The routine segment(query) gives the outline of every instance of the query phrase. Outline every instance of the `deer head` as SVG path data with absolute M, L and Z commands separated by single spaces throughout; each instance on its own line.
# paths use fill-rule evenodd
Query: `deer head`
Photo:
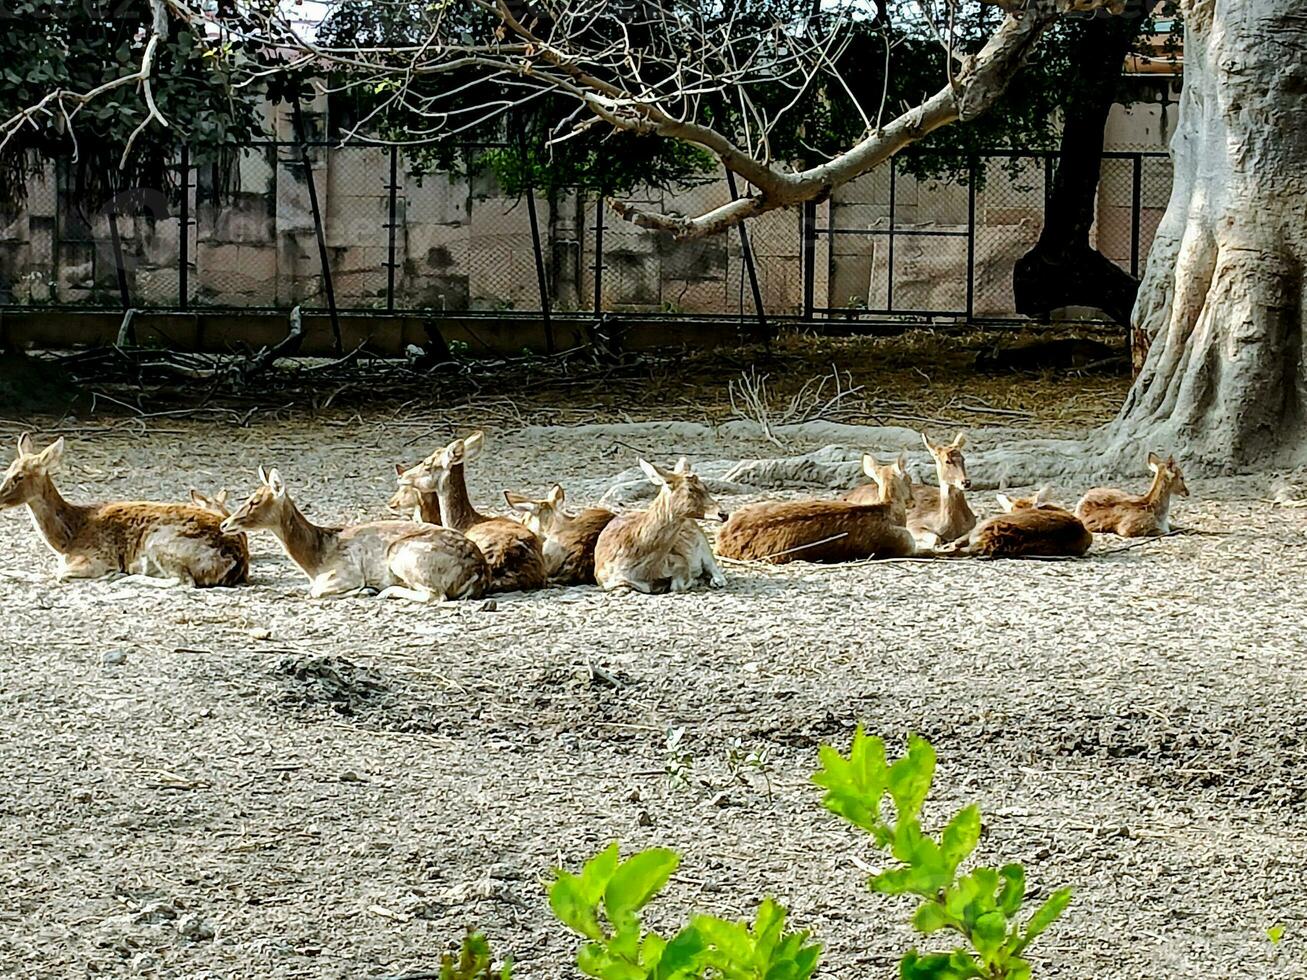
M 971 483 L 966 471 L 965 459 L 962 450 L 966 443 L 965 435 L 959 432 L 951 444 L 934 444 L 923 432 L 922 439 L 935 462 L 940 486 L 951 486 L 961 490 L 970 490 Z
M 258 473 L 261 484 L 239 508 L 222 522 L 221 530 L 226 533 L 264 529 L 280 526 L 284 515 L 291 504 L 285 485 L 276 468 L 268 472 L 260 465 Z
M 561 518 L 567 517 L 562 508 L 566 494 L 560 484 L 554 484 L 544 498 L 536 499 L 508 490 L 504 490 L 504 497 L 510 508 L 515 511 L 526 526 L 538 537 L 544 537 L 548 535 Z
M 666 500 L 673 514 L 686 519 L 701 519 L 708 517 L 724 521 L 728 516 L 707 490 L 701 478 L 692 471 L 687 459 L 682 456 L 673 470 L 668 471 L 641 459 L 639 464 L 651 482 L 660 488 L 659 497 Z
M 48 474 L 57 469 L 61 461 L 65 445 L 62 437 L 39 452 L 35 451 L 31 436 L 25 433 L 19 437 L 16 458 L 9 466 L 0 485 L 0 508 L 20 506 L 40 494 L 47 483 Z
M 1171 493 L 1188 496 L 1189 492 L 1181 471 L 1172 454 L 1164 460 L 1156 453 L 1150 452 L 1147 459 L 1148 465 L 1153 474 L 1161 479 L 1165 488 Z

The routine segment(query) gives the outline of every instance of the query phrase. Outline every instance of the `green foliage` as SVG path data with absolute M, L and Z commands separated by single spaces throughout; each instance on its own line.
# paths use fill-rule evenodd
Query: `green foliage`
M 901 980 L 1029 980 L 1031 967 L 1021 954 L 1062 914 L 1072 897 L 1069 889 L 1056 890 L 1022 923 L 1020 914 L 1028 896 L 1023 866 L 1011 863 L 999 869 L 981 866 L 964 873 L 959 868 L 976 849 L 982 828 L 979 809 L 973 805 L 956 812 L 936 838 L 922 830 L 920 814 L 934 777 L 935 751 L 925 739 L 910 737 L 906 754 L 890 764 L 882 739 L 866 735 L 859 725 L 847 757 L 828 745 L 820 749 L 822 767 L 812 779 L 825 790 L 824 807 L 870 835 L 878 848 L 888 851 L 899 864 L 870 878 L 871 889 L 885 895 L 913 895 L 923 900 L 913 916 L 914 927 L 926 935 L 948 930 L 968 944 L 946 952 L 919 954 L 914 948 L 900 962 Z M 892 819 L 882 812 L 887 794 L 894 808 Z
M 675 851 L 650 848 L 621 861 L 616 842 L 586 863 L 578 875 L 559 869 L 549 892 L 550 907 L 561 922 L 587 940 L 577 955 L 577 965 L 585 975 L 602 980 L 807 980 L 815 973 L 821 948 L 808 942 L 808 932 L 785 932 L 786 909 L 770 898 L 762 903 L 753 922 L 736 922 L 699 914 L 669 939 L 645 927 L 641 913 L 666 885 L 680 861 Z
M 476 932 L 469 932 L 463 941 L 457 958 L 450 954 L 442 956 L 439 974 L 440 980 L 511 980 L 511 961 L 504 964 L 497 970 L 494 966 L 490 946 L 484 935 Z
M 117 169 L 128 138 L 148 114 L 138 85 L 124 85 L 71 112 L 72 127 L 58 108 L 32 117 L 32 124 L 23 126 L 0 154 L 0 201 L 14 202 L 22 198 L 24 170 L 42 158 L 56 157 L 68 161 L 73 188 L 90 196 L 95 207 L 118 187 L 164 188 L 176 183 L 172 167 L 180 141 L 189 142 L 194 163 L 224 162 L 229 144 L 259 136 L 259 91 L 232 89 L 233 74 L 246 64 L 248 56 L 235 41 L 215 42 L 196 36 L 172 20 L 170 33 L 159 46 L 152 77 L 155 102 L 169 123 L 168 130 L 152 122 L 137 138 L 124 172 Z M 80 94 L 139 68 L 152 18 L 150 4 L 117 0 L 6 0 L 0 19 L 0 119 L 34 106 L 56 89 Z

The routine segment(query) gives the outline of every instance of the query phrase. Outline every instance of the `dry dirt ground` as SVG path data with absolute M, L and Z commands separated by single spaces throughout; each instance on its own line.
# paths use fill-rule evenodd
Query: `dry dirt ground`
M 932 817 L 976 800 L 986 816 L 981 859 L 1025 862 L 1036 889 L 1074 885 L 1073 907 L 1036 948 L 1036 976 L 1101 980 L 1307 976 L 1303 883 L 1307 876 L 1307 669 L 1303 669 L 1307 512 L 1273 509 L 1264 480 L 1190 481 L 1195 495 L 1177 506 L 1177 523 L 1200 532 L 1071 563 L 960 562 L 728 568 L 727 590 L 661 598 L 563 589 L 429 608 L 357 598 L 316 603 L 270 537 L 253 538 L 253 584 L 236 590 L 165 591 L 106 581 L 55 586 L 51 560 L 22 512 L 0 514 L 0 973 L 21 977 L 374 978 L 428 969 L 469 925 L 482 929 L 523 978 L 571 977 L 576 941 L 551 920 L 543 890 L 553 865 L 574 866 L 607 843 L 678 848 L 683 865 L 652 917 L 664 929 L 695 908 L 742 917 L 770 893 L 825 944 L 823 976 L 888 979 L 911 939 L 909 901 L 871 895 L 863 882 L 879 855 L 821 807 L 809 777 L 822 741 L 845 745 L 856 721 L 898 745 L 909 731 L 929 736 L 940 754 Z M 245 427 L 178 419 L 73 422 L 62 487 L 72 499 L 108 496 L 178 499 L 190 485 L 249 492 L 256 462 L 277 463 L 310 516 L 327 522 L 382 515 L 395 459 L 423 454 L 452 435 L 448 420 L 412 408 L 256 417 Z M 631 465 L 635 451 L 704 460 L 777 454 L 765 441 L 608 438 L 496 426 L 469 482 L 487 508 L 503 486 L 542 491 L 551 480 L 603 479 Z M 0 427 L 7 442 L 28 418 Z

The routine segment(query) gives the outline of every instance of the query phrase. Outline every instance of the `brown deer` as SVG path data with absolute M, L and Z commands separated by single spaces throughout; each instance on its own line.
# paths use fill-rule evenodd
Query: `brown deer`
M 992 558 L 1051 557 L 1080 557 L 1088 551 L 1092 543 L 1092 534 L 1074 514 L 1047 500 L 1048 490 L 1046 486 L 1033 496 L 1014 499 L 1000 493 L 998 499 L 1005 512 L 981 522 L 968 536 L 934 552 L 941 557 L 978 556 Z
M 399 489 L 411 488 L 417 493 L 412 499 L 422 519 L 431 523 L 440 522 L 467 535 L 482 551 L 491 570 L 491 591 L 502 592 L 543 588 L 549 582 L 540 540 L 524 525 L 508 517 L 490 516 L 479 513 L 472 504 L 466 487 L 464 466 L 479 455 L 483 447 L 484 435 L 479 431 L 464 439 L 456 440 L 398 476 Z M 401 495 L 398 491 L 392 505 Z
M 56 489 L 50 475 L 60 464 L 65 446 L 62 438 L 37 453 L 27 433 L 18 439 L 18 454 L 0 482 L 0 509 L 27 505 L 38 534 L 58 557 L 56 576 L 60 581 L 123 574 L 149 585 L 235 586 L 248 580 L 248 557 L 243 548 L 219 531 L 220 519 L 206 510 L 187 504 L 144 502 L 115 502 L 80 505 L 67 502 Z
M 905 524 L 911 491 L 902 455 L 896 462 L 881 467 L 871 455 L 863 455 L 863 469 L 879 490 L 879 498 L 873 502 L 842 500 L 770 501 L 746 507 L 733 514 L 717 538 L 717 551 L 725 558 L 783 563 L 797 560 L 832 563 L 875 557 L 899 557 L 915 555 L 917 548 Z
M 907 526 L 920 548 L 931 548 L 948 543 L 967 534 L 976 526 L 977 518 L 967 503 L 965 491 L 971 487 L 962 450 L 966 442 L 964 433 L 958 433 L 951 444 L 935 444 L 923 433 L 922 438 L 935 463 L 938 487 L 913 485 L 913 501 L 908 515 Z
M 192 503 L 196 506 L 216 516 L 220 521 L 226 519 L 231 513 L 228 503 L 228 492 L 226 488 L 221 489 L 213 494 L 207 494 L 191 487 L 189 493 Z M 247 536 L 243 533 L 229 535 L 236 543 L 248 566 L 249 557 Z
M 599 536 L 616 515 L 605 508 L 588 508 L 575 515 L 567 513 L 563 508 L 565 493 L 561 485 L 555 484 L 543 499 L 534 499 L 508 490 L 504 492 L 507 504 L 522 515 L 522 522 L 543 542 L 542 549 L 549 581 L 559 584 L 595 584 L 595 549 Z
M 269 529 L 278 539 L 288 556 L 310 580 L 310 597 L 319 598 L 344 595 L 367 589 L 378 591 L 381 598 L 404 598 L 422 602 L 479 597 L 489 582 L 489 568 L 477 547 L 462 534 L 447 528 L 410 521 L 378 521 L 343 527 L 326 527 L 313 524 L 298 510 L 276 469 L 269 471 L 259 468 L 260 484 L 242 506 L 222 522 L 222 530 L 229 534 Z
M 714 558 L 710 543 L 696 521 L 709 516 L 725 517 L 697 474 L 693 472 L 683 456 L 672 471 L 665 470 L 640 459 L 640 466 L 659 492 L 648 509 L 620 514 L 606 525 L 595 544 L 595 580 L 605 590 L 627 588 L 648 594 L 687 591 L 702 583 L 712 588 L 723 588 L 727 582 Z
M 1146 462 L 1154 474 L 1152 484 L 1144 495 L 1136 495 L 1110 488 L 1090 489 L 1077 504 L 1075 513 L 1092 532 L 1111 533 L 1126 537 L 1140 537 L 1162 535 L 1170 532 L 1169 512 L 1173 495 L 1188 496 L 1189 492 L 1182 473 L 1173 456 L 1164 459 L 1150 451 Z

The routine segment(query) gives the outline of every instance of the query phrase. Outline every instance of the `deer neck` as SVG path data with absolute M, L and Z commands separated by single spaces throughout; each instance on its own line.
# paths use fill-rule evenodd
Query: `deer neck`
M 668 545 L 674 539 L 686 517 L 677 507 L 672 494 L 668 489 L 662 488 L 642 518 L 637 534 L 642 550 L 654 550 Z
M 78 531 L 85 521 L 86 508 L 69 503 L 59 493 L 48 475 L 41 475 L 37 493 L 28 499 L 27 503 L 35 528 L 51 549 L 60 554 L 66 553 Z
M 282 514 L 280 523 L 272 528 L 289 558 L 310 577 L 315 576 L 327 561 L 338 536 L 337 532 L 313 524 L 299 511 L 293 501 L 287 500 L 286 507 Z
M 438 494 L 434 491 L 428 492 L 419 490 L 416 495 L 418 500 L 417 515 L 421 522 L 438 525 L 443 524 L 442 517 L 442 511 Z
M 939 502 L 939 517 L 947 524 L 957 520 L 971 520 L 975 516 L 967 503 L 964 491 L 952 484 L 941 483 Z
M 471 502 L 466 488 L 464 466 L 460 464 L 451 467 L 445 480 L 438 482 L 438 495 L 439 507 L 445 526 L 461 532 L 487 520 L 485 516 L 476 511 Z
M 1154 514 L 1159 520 L 1164 520 L 1168 516 L 1171 493 L 1171 483 L 1167 478 L 1164 470 L 1159 469 L 1155 475 L 1149 489 L 1143 497 L 1143 502 Z

